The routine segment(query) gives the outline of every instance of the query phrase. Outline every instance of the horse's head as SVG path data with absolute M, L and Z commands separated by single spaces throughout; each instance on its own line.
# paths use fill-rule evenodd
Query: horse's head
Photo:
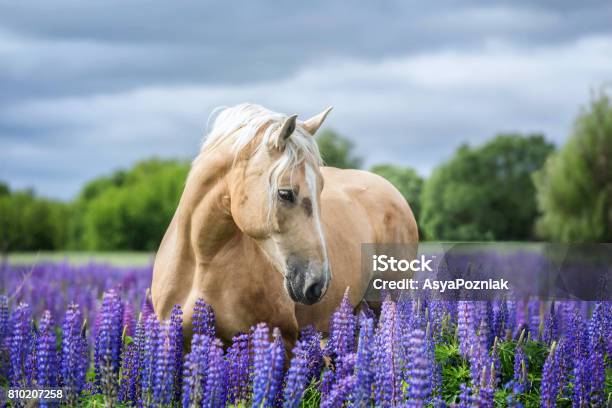
M 327 291 L 331 278 L 324 233 L 321 221 L 321 195 L 324 180 L 319 169 L 321 158 L 313 136 L 331 110 L 327 110 L 305 122 L 298 122 L 295 115 L 288 117 L 279 117 L 257 128 L 258 135 L 249 142 L 251 146 L 244 149 L 247 154 L 239 155 L 228 182 L 230 192 L 231 214 L 237 226 L 242 232 L 255 240 L 271 262 L 283 274 L 285 288 L 293 301 L 309 305 L 318 302 Z

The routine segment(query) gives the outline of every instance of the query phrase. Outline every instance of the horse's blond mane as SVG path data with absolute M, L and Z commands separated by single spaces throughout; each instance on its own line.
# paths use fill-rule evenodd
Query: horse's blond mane
M 259 105 L 244 103 L 233 107 L 217 109 L 212 113 L 219 112 L 215 118 L 211 129 L 204 141 L 201 149 L 200 156 L 217 147 L 224 141 L 230 141 L 235 161 L 244 150 L 255 141 L 258 135 L 263 134 L 252 152 L 253 156 L 261 149 L 271 145 L 271 141 L 287 116 L 283 114 L 271 111 Z M 281 177 L 288 172 L 292 174 L 303 162 L 317 167 L 322 165 L 322 159 L 315 139 L 298 122 L 294 132 L 287 140 L 281 157 L 270 167 L 268 192 L 271 211 L 276 202 L 275 198 Z

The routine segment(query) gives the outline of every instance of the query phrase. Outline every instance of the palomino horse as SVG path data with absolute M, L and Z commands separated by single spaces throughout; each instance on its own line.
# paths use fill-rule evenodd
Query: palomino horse
M 152 297 L 156 314 L 163 319 L 168 318 L 174 304 L 182 304 L 187 337 L 191 332 L 191 319 L 195 301 L 201 297 L 214 308 L 216 316 L 217 334 L 226 341 L 261 321 L 280 328 L 287 347 L 294 343 L 301 327 L 311 325 L 326 333 L 331 314 L 340 302 L 347 286 L 352 304 L 357 305 L 362 299 L 371 278 L 361 270 L 361 243 L 418 243 L 418 233 L 413 213 L 402 195 L 386 180 L 369 172 L 323 167 L 314 135 L 331 109 L 303 122 L 252 104 L 243 104 L 221 111 L 193 164 L 177 209 L 163 239 L 155 260 L 152 287 Z

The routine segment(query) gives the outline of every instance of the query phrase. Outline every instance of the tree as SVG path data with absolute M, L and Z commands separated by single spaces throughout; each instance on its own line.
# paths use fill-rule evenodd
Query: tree
M 387 164 L 380 164 L 372 167 L 371 171 L 383 177 L 393 184 L 402 194 L 406 200 L 410 205 L 419 226 L 419 231 L 421 237 L 423 234 L 420 227 L 421 192 L 423 185 L 423 179 L 417 174 L 415 170 L 409 167 L 405 167 Z
M 612 107 L 609 96 L 602 92 L 591 101 L 589 109 L 583 111 L 576 120 L 573 131 L 565 145 L 558 153 L 550 157 L 543 168 L 533 176 L 537 190 L 537 202 L 542 214 L 537 223 L 537 230 L 540 236 L 563 242 L 612 242 Z
M 324 130 L 317 138 L 319 149 L 324 162 L 326 166 L 341 168 L 360 168 L 362 164 L 362 159 L 353 153 L 354 145 L 352 141 L 339 135 L 335 132 L 330 130 Z
M 546 141 L 542 135 L 531 135 L 507 134 L 498 136 L 481 147 L 471 148 L 466 145 L 460 147 L 451 160 L 435 169 L 429 180 L 426 181 L 422 194 L 421 225 L 429 239 L 444 240 L 527 240 L 533 237 L 533 227 L 537 212 L 534 186 L 530 176 L 534 171 L 540 168 L 553 149 L 552 145 Z
M 10 192 L 6 187 L 6 194 L 0 194 L 0 251 L 4 252 L 16 250 L 56 250 L 64 247 L 66 240 L 66 229 L 67 209 L 65 204 L 57 201 L 36 197 L 32 190 Z
M 83 190 L 74 208 L 76 223 L 71 227 L 72 238 L 71 245 L 76 248 L 96 250 L 156 250 L 173 215 L 183 190 L 185 180 L 190 167 L 188 162 L 152 159 L 138 163 L 132 168 L 126 171 L 118 171 L 109 177 L 97 179 L 89 183 Z

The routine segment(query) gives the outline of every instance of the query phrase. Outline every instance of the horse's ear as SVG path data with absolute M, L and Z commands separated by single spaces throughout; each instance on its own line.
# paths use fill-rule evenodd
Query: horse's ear
M 274 147 L 279 148 L 283 148 L 286 140 L 292 135 L 295 130 L 296 124 L 297 115 L 293 115 L 286 118 L 280 127 L 279 131 L 274 136 L 273 143 Z
M 332 109 L 332 107 L 329 107 L 322 112 L 303 122 L 302 127 L 306 130 L 312 135 L 313 135 L 317 132 L 321 125 L 324 121 L 329 113 Z

